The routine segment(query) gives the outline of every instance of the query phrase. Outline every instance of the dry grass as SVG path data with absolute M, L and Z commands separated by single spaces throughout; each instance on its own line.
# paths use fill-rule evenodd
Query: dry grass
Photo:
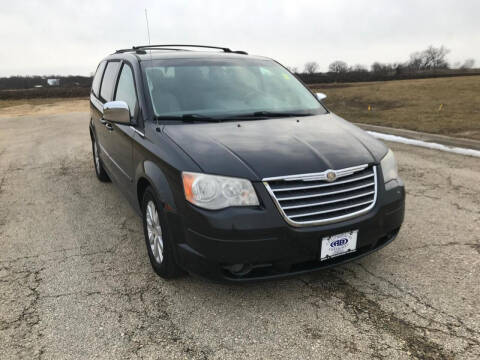
M 480 76 L 458 77 L 361 83 L 315 85 L 311 87 L 327 94 L 326 105 L 334 112 L 350 121 L 434 133 L 480 140 Z

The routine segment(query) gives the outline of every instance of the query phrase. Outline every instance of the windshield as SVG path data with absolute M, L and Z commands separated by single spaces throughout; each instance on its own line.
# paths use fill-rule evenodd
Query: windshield
M 271 60 L 241 59 L 181 59 L 149 60 L 142 63 L 142 67 L 151 98 L 155 116 L 163 118 L 189 116 L 208 117 L 221 119 L 229 117 L 255 115 L 265 117 L 277 115 L 305 115 L 326 113 L 325 109 L 314 96 L 296 78 L 280 65 Z

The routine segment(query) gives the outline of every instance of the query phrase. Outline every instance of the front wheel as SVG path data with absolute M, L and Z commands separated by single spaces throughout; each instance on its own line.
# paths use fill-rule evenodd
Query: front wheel
M 167 279 L 177 277 L 183 273 L 174 260 L 173 251 L 173 242 L 167 227 L 164 213 L 160 207 L 152 188 L 148 187 L 145 191 L 142 202 L 143 220 L 144 232 L 147 249 L 151 265 L 155 272 L 161 277 Z
M 93 159 L 96 175 L 98 179 L 102 182 L 108 182 L 111 180 L 110 179 L 104 168 L 101 160 L 99 156 L 99 154 L 97 142 L 95 138 L 93 138 L 92 141 L 92 147 Z

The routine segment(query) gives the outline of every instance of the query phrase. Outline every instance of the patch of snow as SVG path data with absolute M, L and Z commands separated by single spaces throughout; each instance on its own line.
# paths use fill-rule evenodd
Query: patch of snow
M 452 147 L 437 143 L 421 141 L 421 140 L 412 139 L 399 136 L 381 133 L 376 132 L 372 131 L 366 131 L 371 135 L 379 139 L 387 141 L 395 142 L 427 148 L 432 149 L 463 155 L 469 156 L 480 157 L 480 151 L 472 149 L 456 147 Z

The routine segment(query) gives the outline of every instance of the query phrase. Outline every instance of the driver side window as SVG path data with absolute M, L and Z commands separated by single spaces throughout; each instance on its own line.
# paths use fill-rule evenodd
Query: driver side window
M 115 98 L 115 100 L 125 101 L 129 107 L 130 115 L 133 116 L 135 112 L 137 104 L 137 100 L 134 80 L 133 73 L 130 66 L 124 64 L 119 78 Z

